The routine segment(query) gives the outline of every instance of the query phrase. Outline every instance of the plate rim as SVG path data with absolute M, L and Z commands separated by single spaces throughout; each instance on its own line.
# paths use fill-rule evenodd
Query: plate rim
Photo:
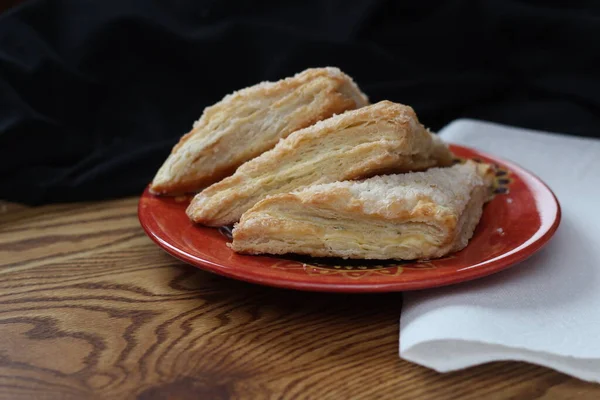
M 163 250 L 174 257 L 197 268 L 226 277 L 255 284 L 294 290 L 320 292 L 345 293 L 377 293 L 411 291 L 446 286 L 475 280 L 501 271 L 514 266 L 536 253 L 549 242 L 559 227 L 562 217 L 560 202 L 550 187 L 538 176 L 515 162 L 503 159 L 475 148 L 456 144 L 449 142 L 449 146 L 474 152 L 496 163 L 505 165 L 511 170 L 522 176 L 527 176 L 549 194 L 556 208 L 556 212 L 551 223 L 546 228 L 542 222 L 539 229 L 532 234 L 529 240 L 539 234 L 538 238 L 530 243 L 525 242 L 508 254 L 504 253 L 496 258 L 462 268 L 454 275 L 447 276 L 442 280 L 435 277 L 413 281 L 397 282 L 363 283 L 354 281 L 346 283 L 308 282 L 291 281 L 284 278 L 265 276 L 258 276 L 252 273 L 244 273 L 244 269 L 227 267 L 211 261 L 202 259 L 174 246 L 166 240 L 156 234 L 150 227 L 150 223 L 142 209 L 142 199 L 150 194 L 148 185 L 140 196 L 137 213 L 140 224 L 147 236 Z M 473 269 L 467 275 L 460 272 L 468 269 Z M 476 268 L 479 264 L 490 264 Z M 539 208 L 536 203 L 536 208 L 539 213 Z M 530 189 L 532 185 L 526 184 Z

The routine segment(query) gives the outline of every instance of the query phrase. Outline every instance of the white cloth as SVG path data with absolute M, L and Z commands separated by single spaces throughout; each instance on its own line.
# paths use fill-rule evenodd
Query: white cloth
M 439 132 L 447 142 L 466 145 L 517 163 L 536 174 L 550 186 L 559 200 L 562 210 L 562 221 L 554 237 L 541 251 L 525 261 L 502 272 L 477 280 L 443 288 L 405 293 L 400 325 L 400 357 L 441 372 L 446 372 L 497 360 L 520 360 L 549 367 L 587 381 L 600 382 L 600 140 L 546 133 L 470 120 L 457 120 Z

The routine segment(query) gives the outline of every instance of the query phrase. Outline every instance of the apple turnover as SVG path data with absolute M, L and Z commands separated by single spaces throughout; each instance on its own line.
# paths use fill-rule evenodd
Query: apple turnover
M 228 225 L 238 221 L 242 214 L 266 196 L 289 192 L 309 185 L 365 178 L 380 174 L 405 172 L 425 169 L 439 165 L 449 165 L 453 157 L 446 146 L 420 124 L 413 109 L 407 106 L 387 101 L 383 101 L 376 104 L 347 112 L 319 122 L 312 126 L 295 132 L 281 141 L 271 150 L 239 167 L 235 174 L 209 187 L 195 196 L 187 210 L 187 214 L 192 221 L 210 226 Z
M 195 192 L 230 175 L 243 163 L 274 147 L 280 139 L 299 129 L 309 126 L 318 121 L 346 111 L 368 105 L 368 100 L 351 78 L 336 68 L 329 67 L 306 70 L 292 77 L 275 82 L 265 82 L 241 90 L 227 96 L 214 105 L 205 109 L 200 119 L 194 123 L 193 129 L 181 138 L 155 176 L 150 186 L 151 193 L 172 195 Z
M 441 257 L 464 248 L 472 236 L 481 216 L 484 203 L 490 198 L 494 172 L 491 166 L 469 161 L 449 168 L 434 168 L 427 171 L 396 175 L 378 176 L 362 181 L 348 181 L 310 186 L 295 192 L 268 197 L 246 212 L 234 229 L 232 248 L 237 252 L 251 254 L 277 254 L 294 253 L 320 257 L 331 256 L 347 258 L 415 260 Z

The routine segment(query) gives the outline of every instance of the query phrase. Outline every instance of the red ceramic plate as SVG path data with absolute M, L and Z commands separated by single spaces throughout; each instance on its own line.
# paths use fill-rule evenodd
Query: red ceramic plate
M 191 223 L 185 213 L 190 198 L 171 198 L 154 196 L 146 190 L 140 199 L 138 212 L 141 225 L 152 240 L 170 254 L 196 267 L 225 276 L 255 283 L 293 289 L 332 292 L 382 292 L 421 289 L 457 283 L 485 276 L 497 272 L 523 260 L 541 248 L 550 238 L 558 227 L 560 219 L 560 207 L 553 193 L 541 180 L 519 166 L 469 148 L 454 145 L 450 147 L 459 158 L 488 162 L 498 166 L 494 199 L 485 206 L 482 218 L 468 246 L 463 250 L 447 257 L 426 262 L 368 261 L 351 261 L 336 259 L 320 259 L 289 257 L 250 256 L 236 254 L 226 245 L 230 240 L 225 230 L 198 226 Z

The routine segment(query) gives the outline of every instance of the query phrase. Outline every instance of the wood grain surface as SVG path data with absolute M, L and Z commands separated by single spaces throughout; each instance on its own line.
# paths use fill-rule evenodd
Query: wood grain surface
M 398 320 L 401 310 L 401 295 L 341 295 L 295 292 L 252 285 L 212 275 L 181 263 L 160 250 L 144 235 L 136 217 L 136 198 L 98 203 L 58 205 L 35 208 L 0 203 L 0 390 L 0 399 L 366 399 L 374 398 L 447 399 L 557 399 L 561 398 L 600 399 L 600 386 L 581 382 L 548 369 L 522 363 L 508 362 L 490 364 L 455 373 L 439 374 L 398 359 Z

